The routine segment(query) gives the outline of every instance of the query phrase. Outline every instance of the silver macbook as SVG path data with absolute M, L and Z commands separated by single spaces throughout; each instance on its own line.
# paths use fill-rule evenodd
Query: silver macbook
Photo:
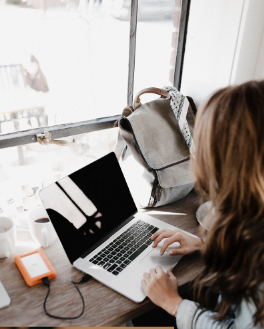
M 150 237 L 157 231 L 161 229 L 175 229 L 175 227 L 147 215 L 138 212 L 116 157 L 113 152 L 42 189 L 39 194 L 43 204 L 55 229 L 69 260 L 74 267 L 85 273 L 89 274 L 99 281 L 123 295 L 136 302 L 141 302 L 146 296 L 141 287 L 141 282 L 144 272 L 159 265 L 166 271 L 177 264 L 182 256 L 169 256 L 167 252 L 160 256 L 160 247 L 153 249 Z

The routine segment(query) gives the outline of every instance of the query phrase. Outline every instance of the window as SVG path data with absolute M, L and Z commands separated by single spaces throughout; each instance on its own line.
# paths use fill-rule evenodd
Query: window
M 4 212 L 8 201 L 15 199 L 16 205 L 21 205 L 21 200 L 32 195 L 42 182 L 70 172 L 104 154 L 113 150 L 117 132 L 113 125 L 126 105 L 132 103 L 133 92 L 149 86 L 163 87 L 166 83 L 180 87 L 180 81 L 190 0 L 161 0 L 43 0 L 7 0 L 5 4 L 1 4 L 0 21 L 2 50 L 0 56 L 0 146 L 1 150 L 0 173 L 0 181 L 3 186 L 0 197 L 0 207 Z M 63 138 L 69 141 L 75 139 L 75 145 L 63 147 L 55 145 L 42 146 L 38 144 L 36 135 L 41 133 L 47 129 L 54 139 Z

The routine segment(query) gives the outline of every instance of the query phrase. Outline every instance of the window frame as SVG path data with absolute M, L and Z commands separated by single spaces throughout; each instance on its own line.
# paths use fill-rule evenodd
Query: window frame
M 37 143 L 37 134 L 42 134 L 47 130 L 52 134 L 52 138 L 54 139 L 72 136 L 105 129 L 113 128 L 116 121 L 120 118 L 120 114 L 118 115 L 112 116 L 90 120 L 74 123 L 62 124 L 32 129 L 0 135 L 0 149 L 33 143 Z M 180 91 L 181 84 L 185 49 L 187 35 L 189 14 L 190 8 L 191 0 L 182 0 L 179 30 L 179 35 L 174 75 L 174 86 Z M 127 105 L 131 105 L 133 103 L 134 81 L 136 46 L 137 20 L 138 4 L 138 0 L 131 0 L 130 34 L 129 49 L 129 65 L 127 95 Z

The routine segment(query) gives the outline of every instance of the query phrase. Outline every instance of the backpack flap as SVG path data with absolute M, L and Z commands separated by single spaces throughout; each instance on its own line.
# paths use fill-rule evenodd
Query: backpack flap
M 191 169 L 190 160 L 188 160 L 180 163 L 174 166 L 168 167 L 164 169 L 156 171 L 159 184 L 162 188 L 171 188 L 184 185 L 195 182 L 195 177 L 193 172 Z
M 189 158 L 189 149 L 180 130 L 178 123 L 171 108 L 169 99 L 163 99 L 161 98 L 142 105 L 126 118 L 122 118 L 120 123 L 121 135 L 130 147 L 131 140 L 127 141 L 126 138 L 128 138 L 127 134 L 123 134 L 122 128 L 133 135 L 136 146 L 142 157 L 145 163 L 150 168 L 156 170 L 162 169 L 169 166 L 175 165 L 180 162 Z

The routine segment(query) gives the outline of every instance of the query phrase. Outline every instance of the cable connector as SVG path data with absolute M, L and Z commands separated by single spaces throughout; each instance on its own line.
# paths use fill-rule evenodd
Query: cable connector
M 89 274 L 87 274 L 83 276 L 81 280 L 77 283 L 74 284 L 77 284 L 84 283 L 88 281 L 92 278 Z
M 50 286 L 50 282 L 48 278 L 49 277 L 45 277 L 43 278 L 42 279 L 42 280 L 45 286 L 49 287 Z

